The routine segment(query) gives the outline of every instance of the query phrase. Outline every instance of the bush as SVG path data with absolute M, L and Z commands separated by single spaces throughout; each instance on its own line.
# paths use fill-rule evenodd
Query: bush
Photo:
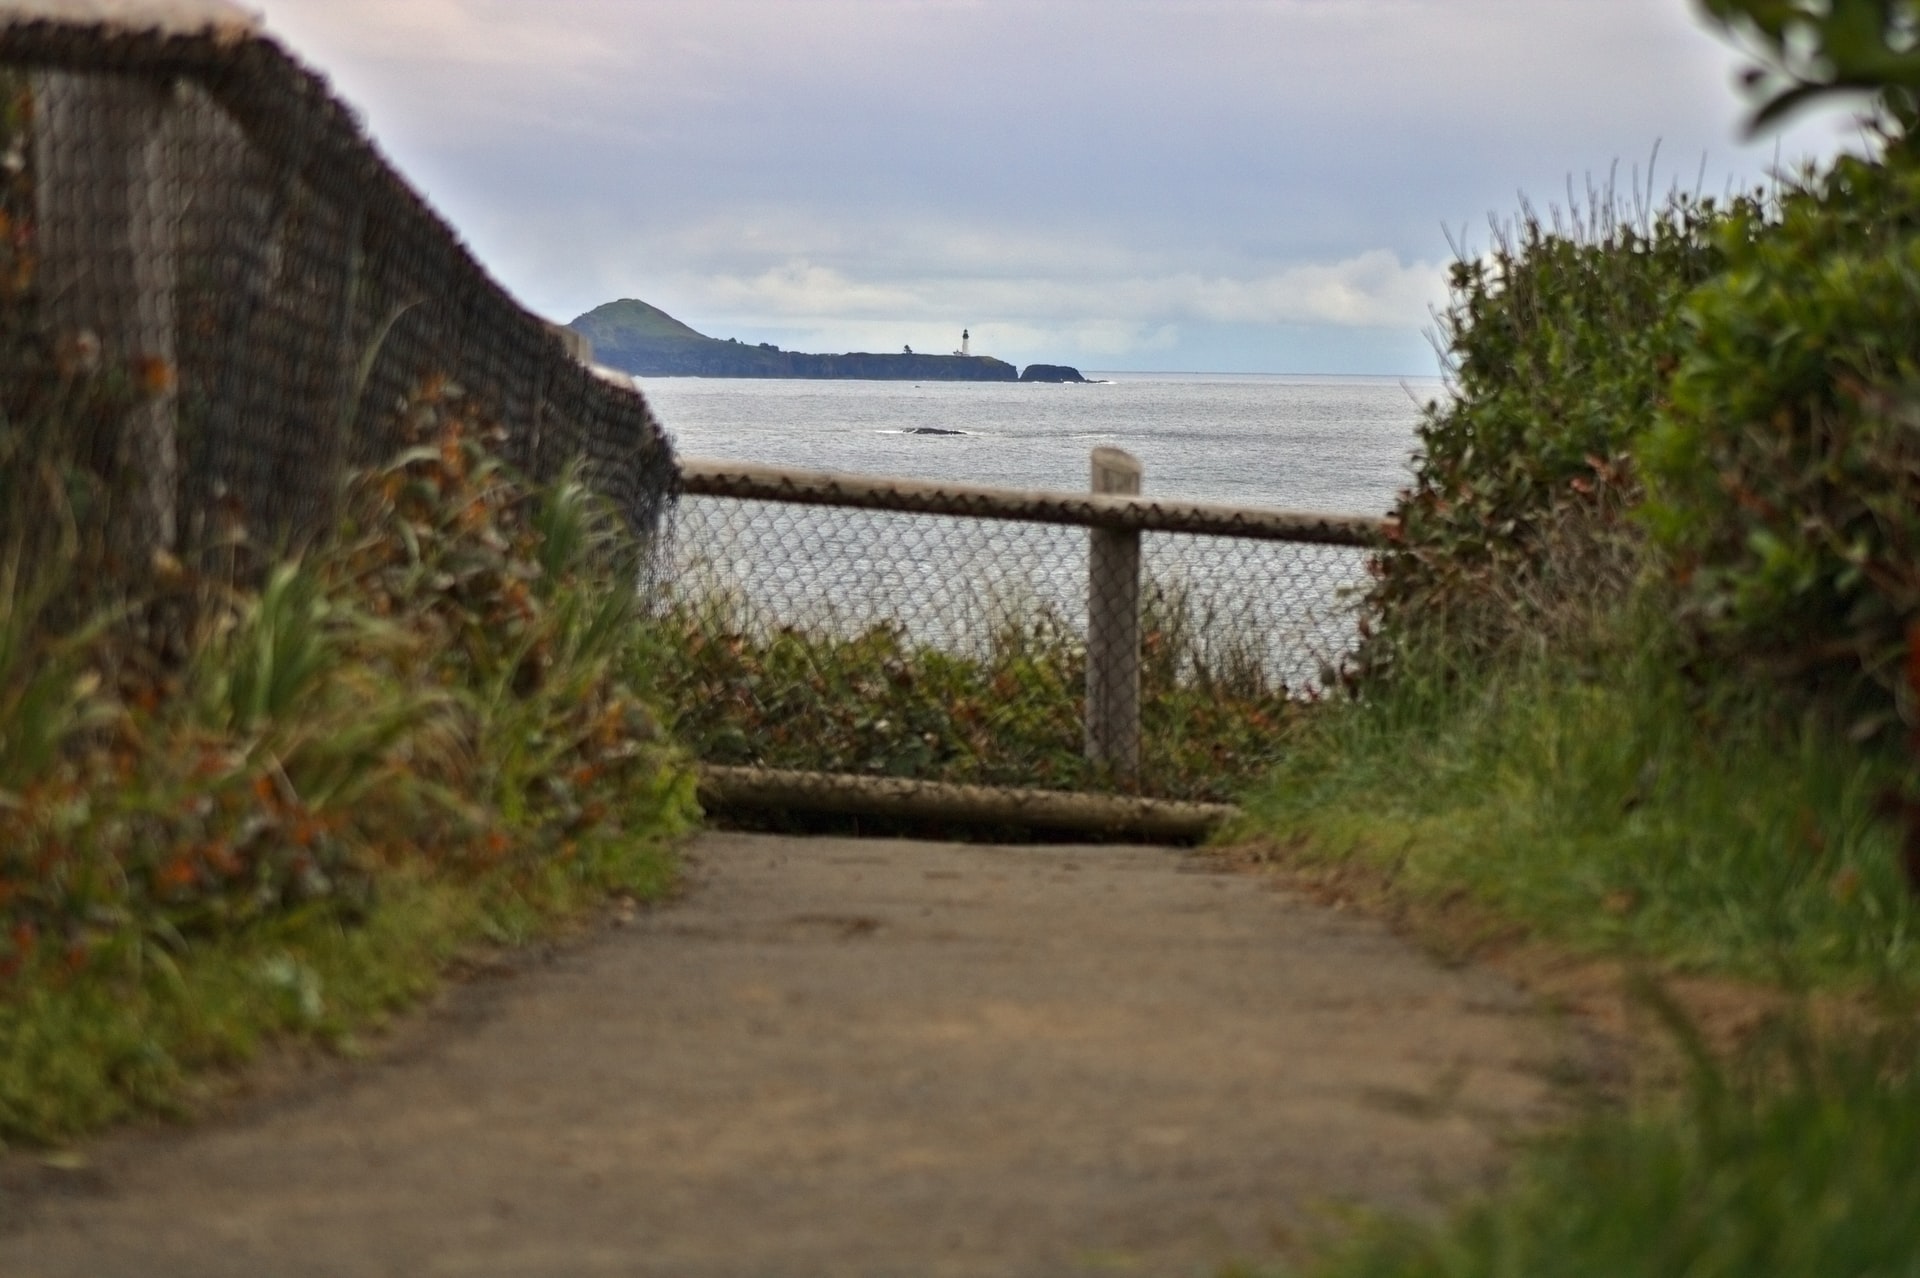
M 1759 218 L 1757 197 L 1722 203 L 1677 194 L 1662 208 L 1630 217 L 1610 194 L 1593 196 L 1586 216 L 1545 222 L 1530 209 L 1484 258 L 1462 259 L 1452 268 L 1453 303 L 1441 323 L 1454 383 L 1450 398 L 1427 407 L 1413 483 L 1396 505 L 1394 533 L 1366 600 L 1368 635 L 1357 666 L 1362 677 L 1386 677 L 1407 666 L 1411 650 L 1471 662 L 1484 661 L 1538 634 L 1570 600 L 1591 608 L 1598 588 L 1624 589 L 1635 573 L 1619 569 L 1638 538 L 1620 515 L 1638 498 L 1630 451 L 1650 425 L 1688 335 L 1679 318 L 1680 300 L 1720 268 L 1724 252 L 1720 226 Z M 1596 578 L 1588 551 L 1611 565 Z
M 573 478 L 534 493 L 497 464 L 455 391 L 429 387 L 411 413 L 417 445 L 390 464 L 352 478 L 338 535 L 301 557 L 240 571 L 252 548 L 229 545 L 204 572 L 173 562 L 161 574 L 187 630 L 183 653 L 153 651 L 149 600 L 108 607 L 75 626 L 68 583 L 80 560 L 60 557 L 38 578 L 0 572 L 0 1140 L 54 1141 L 142 1111 L 174 1109 L 195 1070 L 244 1058 L 262 1036 L 285 1032 L 332 1041 L 424 992 L 446 960 L 480 937 L 510 941 L 613 890 L 655 896 L 671 886 L 672 860 L 662 841 L 694 815 L 692 780 L 642 697 L 654 678 L 638 638 L 632 548 L 613 513 Z
M 0 980 L 0 990 L 98 970 L 109 979 L 180 958 L 202 937 L 219 937 L 295 911 L 320 911 L 351 925 L 375 907 L 382 878 L 401 866 L 452 876 L 584 874 L 623 845 L 673 827 L 690 807 L 684 773 L 638 690 L 651 678 L 634 641 L 637 603 L 616 517 L 571 480 L 535 496 L 493 460 L 454 393 L 431 388 L 412 411 L 418 447 L 350 482 L 340 536 L 305 556 L 267 567 L 257 589 L 200 576 L 175 563 L 171 589 L 196 600 L 187 655 L 176 665 L 145 651 L 138 607 L 112 610 L 75 629 L 46 610 L 63 579 L 0 581 Z
M 1689 297 L 1683 311 L 1689 339 L 1662 421 L 1640 450 L 1652 487 L 1649 520 L 1686 591 L 1688 620 L 1708 649 L 1740 671 L 1757 671 L 1787 690 L 1829 694 L 1854 710 L 1865 727 L 1892 719 L 1912 627 L 1920 620 L 1920 164 L 1894 151 L 1881 161 L 1844 157 L 1823 177 L 1787 195 L 1776 220 L 1732 217 L 1718 235 L 1725 271 Z
M 1173 798 L 1230 800 L 1272 766 L 1305 705 L 1267 675 L 1261 648 L 1215 634 L 1212 651 L 1200 645 L 1194 611 L 1178 592 L 1151 591 L 1143 622 L 1142 759 L 1137 779 L 1103 775 L 1086 759 L 1084 741 L 1085 645 L 1062 620 L 1042 610 L 1003 619 L 981 651 L 959 654 L 915 639 L 896 623 L 845 629 L 754 626 L 721 598 L 669 609 L 652 629 L 660 690 L 678 710 L 672 733 L 706 762 L 979 784 L 1050 788 L 1114 788 Z

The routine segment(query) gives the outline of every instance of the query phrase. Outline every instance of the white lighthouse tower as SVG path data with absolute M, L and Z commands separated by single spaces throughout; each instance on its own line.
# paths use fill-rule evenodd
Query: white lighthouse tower
M 960 356 L 970 356 L 970 333 L 968 329 L 963 329 L 962 340 L 960 348 L 954 354 Z

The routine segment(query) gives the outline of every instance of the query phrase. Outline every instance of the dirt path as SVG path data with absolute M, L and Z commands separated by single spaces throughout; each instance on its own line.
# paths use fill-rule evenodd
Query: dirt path
M 1207 872 L 1205 859 L 1155 848 L 1012 848 L 712 834 L 694 844 L 688 898 L 599 934 L 516 976 L 460 985 L 364 1063 L 330 1067 L 192 1130 L 123 1134 L 89 1149 L 86 1171 L 11 1173 L 13 1202 L 0 1215 L 0 1273 L 16 1278 L 356 1275 L 989 1276 L 1202 1275 L 1229 1258 L 1267 1258 L 1331 1200 L 1413 1209 L 1486 1169 L 1504 1132 L 1544 1115 L 1560 1047 L 1520 994 L 1487 973 L 1444 970 L 1373 923 L 1305 904 L 1255 875 Z

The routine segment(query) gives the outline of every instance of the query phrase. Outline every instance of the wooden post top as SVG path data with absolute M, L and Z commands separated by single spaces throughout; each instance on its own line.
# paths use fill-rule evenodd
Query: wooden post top
M 1144 466 L 1138 459 L 1121 449 L 1107 446 L 1093 448 L 1091 456 L 1092 492 L 1100 494 L 1123 495 L 1139 495 L 1142 491 Z

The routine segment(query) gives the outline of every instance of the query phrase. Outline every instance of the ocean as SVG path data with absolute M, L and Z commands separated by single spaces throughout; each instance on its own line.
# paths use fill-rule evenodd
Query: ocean
M 1422 405 L 1444 393 L 1438 379 L 1113 374 L 1088 385 L 649 378 L 641 386 L 681 455 L 1013 487 L 1086 491 L 1093 447 L 1119 446 L 1143 461 L 1147 496 L 1357 515 L 1384 515 L 1406 482 Z M 1083 529 L 690 498 L 675 513 L 671 580 L 681 597 L 728 601 L 729 625 L 803 625 L 854 633 L 876 625 L 903 626 L 916 640 L 973 652 L 992 644 L 1009 616 L 1049 617 L 1077 634 L 1086 633 L 1086 533 Z M 1149 599 L 1176 600 L 1201 648 L 1254 644 L 1268 677 L 1298 689 L 1353 642 L 1352 598 L 1367 578 L 1363 551 L 1178 535 L 1150 535 L 1144 544 Z
M 1438 379 L 1115 373 L 1089 385 L 665 378 L 642 381 L 644 392 L 682 455 L 1027 488 L 1084 489 L 1088 484 L 1088 453 L 1100 444 L 1123 448 L 1143 461 L 1148 495 L 1361 515 L 1384 515 L 1407 478 L 1422 404 L 1443 394 Z

